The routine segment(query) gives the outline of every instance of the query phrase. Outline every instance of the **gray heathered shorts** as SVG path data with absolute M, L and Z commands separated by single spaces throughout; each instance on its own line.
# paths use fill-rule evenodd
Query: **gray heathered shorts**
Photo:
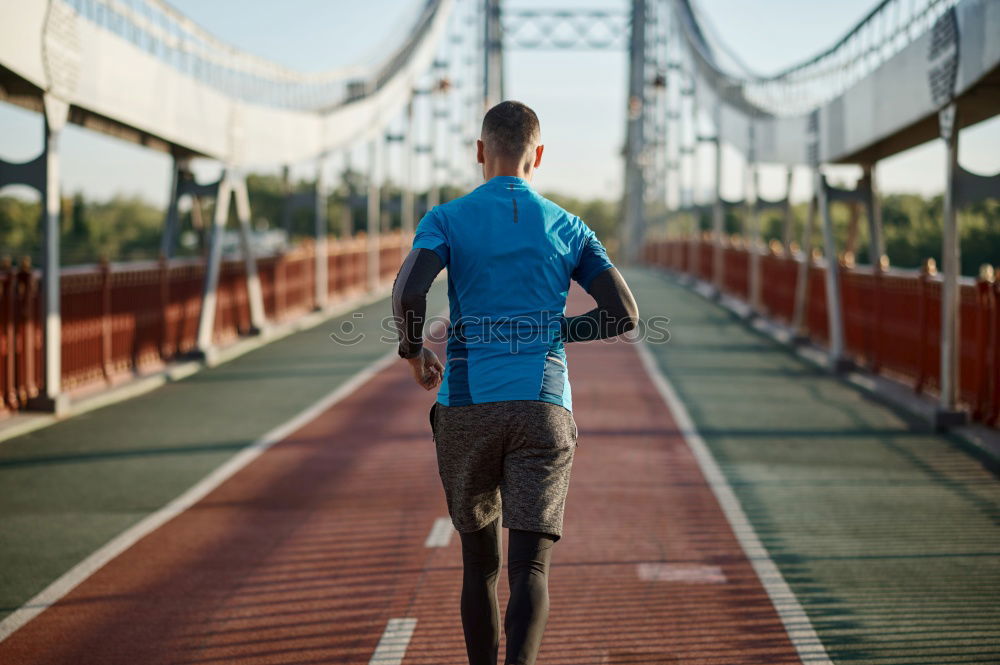
M 433 405 L 430 417 L 436 447 L 439 470 L 453 524 L 459 532 L 469 532 L 481 529 L 502 514 L 503 527 L 546 533 L 561 538 L 564 509 L 572 462 L 577 442 L 577 428 L 571 412 L 562 406 L 542 401 L 520 400 L 457 406 Z

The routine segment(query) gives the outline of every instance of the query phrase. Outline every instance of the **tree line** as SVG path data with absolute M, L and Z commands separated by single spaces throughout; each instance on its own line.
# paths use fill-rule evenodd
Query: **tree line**
M 940 269 L 942 236 L 943 196 L 924 197 L 916 194 L 887 194 L 880 199 L 884 249 L 892 267 L 918 269 L 927 258 L 933 258 Z M 984 201 L 960 210 L 957 214 L 961 249 L 961 271 L 963 275 L 976 276 L 983 264 L 1000 265 L 1000 198 Z M 851 208 L 846 204 L 836 203 L 831 206 L 831 218 L 839 252 L 852 245 L 856 263 L 869 265 L 872 261 L 867 222 L 863 207 L 855 212 L 853 224 Z M 656 216 L 665 227 L 654 231 L 661 235 L 689 234 L 696 228 L 705 232 L 712 228 L 711 213 L 704 213 L 696 219 L 690 214 L 677 215 L 667 220 L 662 208 Z M 784 212 L 770 210 L 760 213 L 761 234 L 764 241 L 782 240 L 784 228 Z M 809 203 L 802 202 L 791 206 L 792 223 L 791 236 L 795 244 L 802 245 L 808 214 Z M 747 214 L 735 208 L 725 213 L 725 233 L 746 235 Z M 823 249 L 821 220 L 817 215 L 810 241 L 813 248 Z
M 90 200 L 80 192 L 62 198 L 61 256 L 63 265 L 158 258 L 165 211 L 139 197 L 119 195 L 106 200 Z M 940 263 L 942 196 L 926 197 L 911 194 L 888 194 L 881 203 L 886 253 L 894 267 L 916 268 L 929 256 Z M 281 229 L 292 243 L 314 233 L 314 211 L 309 207 L 292 210 L 286 206 L 288 192 L 311 193 L 313 184 L 303 181 L 287 184 L 279 175 L 251 174 L 247 177 L 253 228 L 259 231 Z M 981 265 L 1000 263 L 1000 201 L 994 198 L 959 211 L 963 275 L 976 275 Z M 17 262 L 28 256 L 37 266 L 42 245 L 39 203 L 12 196 L 0 196 L 0 257 Z M 349 170 L 339 177 L 340 184 L 327 198 L 326 222 L 329 235 L 344 235 L 367 229 L 365 174 Z M 617 231 L 621 213 L 620 201 L 585 199 L 546 192 L 551 199 L 581 217 L 613 252 L 617 247 Z M 175 256 L 199 256 L 205 249 L 213 212 L 213 202 L 202 200 L 199 210 L 187 210 L 182 214 Z M 850 237 L 854 238 L 856 258 L 862 264 L 870 261 L 864 215 L 852 225 L 850 210 L 844 205 L 833 205 L 832 216 L 839 247 L 844 248 Z M 693 231 L 695 224 L 704 231 L 712 227 L 709 214 L 697 220 L 673 217 L 668 219 L 653 213 L 649 233 L 668 234 Z M 399 186 L 390 182 L 382 188 L 382 230 L 398 229 L 401 223 Z M 764 240 L 781 239 L 783 224 L 781 212 L 763 212 L 761 223 Z M 794 239 L 801 241 L 808 206 L 803 202 L 792 207 Z M 741 233 L 746 219 L 738 210 L 726 214 L 726 233 Z M 415 194 L 418 217 L 426 206 L 426 191 Z M 464 193 L 454 188 L 444 188 L 442 201 Z M 822 247 L 818 223 L 812 246 Z

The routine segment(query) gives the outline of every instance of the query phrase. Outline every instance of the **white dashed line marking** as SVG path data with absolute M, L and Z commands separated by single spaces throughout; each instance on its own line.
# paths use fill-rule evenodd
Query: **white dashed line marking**
M 425 542 L 425 547 L 446 547 L 450 542 L 452 534 L 454 530 L 450 517 L 438 517 L 435 521 Z
M 641 342 L 635 346 L 644 367 L 671 412 L 678 427 L 698 463 L 703 475 L 714 494 L 743 550 L 768 594 L 785 627 L 790 640 L 796 648 L 803 663 L 814 665 L 833 665 L 809 618 L 754 530 L 733 490 L 674 388 L 662 371 L 645 343 Z
M 645 581 L 684 583 L 709 584 L 719 584 L 724 583 L 728 580 L 719 566 L 695 564 L 642 563 L 637 566 L 638 578 Z
M 417 618 L 392 618 L 388 622 L 384 631 L 369 662 L 369 665 L 401 665 L 403 659 L 417 622 Z

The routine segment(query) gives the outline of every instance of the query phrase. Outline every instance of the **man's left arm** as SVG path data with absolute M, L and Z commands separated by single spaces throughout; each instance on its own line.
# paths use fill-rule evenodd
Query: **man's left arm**
M 638 324 L 638 306 L 627 284 L 617 269 L 612 266 L 599 274 L 590 281 L 586 290 L 595 300 L 597 307 L 581 315 L 562 318 L 562 337 L 565 342 L 593 341 L 617 336 L 633 330 Z

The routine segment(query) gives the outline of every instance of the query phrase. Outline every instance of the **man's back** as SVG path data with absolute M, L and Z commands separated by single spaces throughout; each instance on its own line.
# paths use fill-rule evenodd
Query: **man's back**
M 448 343 L 447 366 L 437 401 L 448 406 L 512 400 L 540 400 L 572 408 L 564 347 L 560 327 L 571 278 L 587 288 L 595 276 L 613 266 L 595 235 L 580 219 L 540 195 L 519 177 L 498 175 L 465 196 L 431 210 L 419 224 L 413 247 L 433 250 L 448 269 L 451 330 Z

